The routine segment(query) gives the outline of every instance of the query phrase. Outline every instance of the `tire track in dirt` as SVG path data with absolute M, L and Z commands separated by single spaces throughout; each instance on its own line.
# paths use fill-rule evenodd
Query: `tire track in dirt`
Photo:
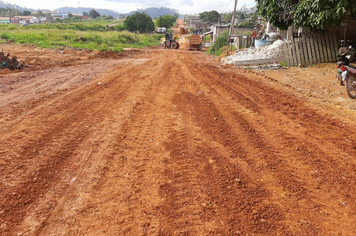
M 94 84 L 78 91 L 72 92 L 66 96 L 66 101 L 72 101 L 70 106 L 63 102 L 52 109 L 59 112 L 55 115 L 51 110 L 49 114 L 40 114 L 40 118 L 33 115 L 27 116 L 25 121 L 18 121 L 21 123 L 20 128 L 26 123 L 25 127 L 36 127 L 37 120 L 45 120 L 50 117 L 48 121 L 48 127 L 41 133 L 32 136 L 34 141 L 28 142 L 19 147 L 19 154 L 14 153 L 8 160 L 5 166 L 12 169 L 12 164 L 17 165 L 19 158 L 27 162 L 17 168 L 22 172 L 17 173 L 9 172 L 8 176 L 4 170 L 3 181 L 7 184 L 15 176 L 17 176 L 15 186 L 31 186 L 30 189 L 23 187 L 21 192 L 16 193 L 18 197 L 14 197 L 13 190 L 9 187 L 2 188 L 2 195 L 3 201 L 11 203 L 7 205 L 2 205 L 2 214 L 7 213 L 9 218 L 14 218 L 20 221 L 25 217 L 26 205 L 32 204 L 36 204 L 50 188 L 56 185 L 55 181 L 59 182 L 58 185 L 65 185 L 56 192 L 57 196 L 61 194 L 67 185 L 58 180 L 60 175 L 66 175 L 68 169 L 63 167 L 72 163 L 74 167 L 80 168 L 80 164 L 75 163 L 79 158 L 73 158 L 73 156 L 80 142 L 90 142 L 84 137 L 90 133 L 90 129 L 94 130 L 101 126 L 94 122 L 106 121 L 105 117 L 113 104 L 107 104 L 106 100 L 106 96 L 112 99 L 117 99 L 123 96 L 127 96 L 127 86 L 119 89 L 109 88 L 115 93 L 110 93 L 110 96 L 105 95 L 107 91 L 104 92 L 105 88 Z M 11 125 L 13 132 L 6 136 L 6 140 L 21 139 L 21 137 L 16 137 L 17 129 L 16 125 Z M 3 226 L 5 232 L 12 228 L 16 221 L 12 221 L 10 225 Z M 43 149 L 51 149 L 47 152 L 43 154 L 48 157 L 43 159 L 42 156 Z M 53 209 L 57 203 L 52 201 L 49 208 Z M 25 176 L 26 180 L 21 180 L 19 176 Z M 55 146 L 56 141 L 60 144 L 60 148 Z M 111 81 L 107 81 L 107 85 L 111 85 Z M 92 96 L 92 99 L 88 99 L 87 95 Z M 31 194 L 25 190 L 32 190 Z M 73 160 L 68 159 L 71 155 Z M 46 215 L 45 211 L 40 214 Z M 101 116 L 95 117 L 97 113 Z M 94 97 L 102 98 L 102 102 L 101 100 Z M 97 110 L 92 110 L 95 106 Z
M 284 164 L 288 164 L 285 161 L 280 159 L 277 163 L 278 163 L 278 165 L 271 168 L 276 169 L 282 169 L 286 170 L 289 176 L 279 176 L 280 181 L 281 180 L 283 180 L 288 184 L 287 186 L 286 184 L 287 190 L 289 185 L 294 186 L 292 187 L 294 188 L 299 185 L 302 186 L 304 185 L 306 187 L 302 187 L 304 194 L 303 194 L 298 197 L 301 197 L 306 198 L 305 194 L 306 190 L 307 189 L 311 189 L 309 188 L 314 186 L 306 186 L 300 182 L 300 184 L 297 184 L 299 181 L 294 184 L 290 184 L 293 183 L 289 181 L 292 179 L 289 177 L 293 176 L 295 176 L 291 178 L 294 179 L 295 180 L 301 177 L 297 174 L 293 174 L 292 175 L 293 171 L 289 171 L 286 165 Z M 308 147 L 309 146 L 315 146 L 313 147 L 318 149 L 314 149 L 314 151 L 315 153 L 315 150 L 321 149 L 323 149 L 318 153 L 322 156 L 326 156 L 328 160 L 329 158 L 332 160 L 333 158 L 333 156 L 328 156 L 326 153 L 322 151 L 324 149 L 325 152 L 325 150 L 325 148 L 321 147 L 317 147 L 314 143 L 314 145 L 310 145 L 314 142 L 312 142 L 304 144 Z M 248 130 L 244 130 L 246 131 L 245 134 L 251 133 L 251 132 L 247 132 L 248 131 L 254 130 L 255 129 L 254 126 L 257 127 L 261 125 L 259 124 L 254 121 L 249 121 L 253 123 L 252 124 L 248 124 L 247 122 L 247 126 Z M 248 141 L 249 139 L 252 146 L 256 142 L 252 141 L 257 139 L 253 137 L 255 137 L 262 136 L 260 135 L 259 135 L 254 132 L 253 131 L 252 134 L 253 135 L 248 135 Z M 241 119 L 241 115 L 237 112 L 236 111 L 234 115 L 235 115 L 238 121 L 237 124 L 246 124 L 246 121 L 243 119 Z M 306 113 L 310 114 L 311 112 L 312 116 L 315 116 L 321 120 L 326 120 L 325 117 L 315 114 L 315 112 L 314 111 L 309 109 L 309 110 L 306 111 Z M 348 181 L 352 180 L 353 171 L 351 171 L 351 173 L 345 168 L 343 168 L 343 172 L 345 173 L 349 172 L 348 178 Z M 340 172 L 339 170 L 335 171 L 329 168 L 332 174 L 331 175 L 335 177 L 340 176 Z M 345 185 L 343 184 L 344 185 L 340 185 L 340 187 L 335 186 L 339 193 L 340 192 L 345 192 Z M 294 143 L 293 142 L 291 143 L 287 135 L 287 137 L 284 138 L 288 141 L 285 142 L 286 146 L 287 147 Z M 347 199 L 349 199 L 350 202 L 353 202 L 352 197 L 350 200 L 350 197 L 346 195 L 344 198 Z M 277 147 L 270 148 L 268 149 L 278 150 L 279 148 L 279 146 L 275 146 Z M 302 142 L 296 138 L 293 140 L 297 141 L 298 144 L 302 143 L 304 142 Z M 287 130 L 283 130 L 280 135 L 283 135 L 283 133 L 288 133 L 288 131 Z M 335 165 L 333 165 L 335 161 L 332 161 L 330 162 L 332 163 L 328 163 L 328 165 L 333 166 Z M 290 189 L 290 186 L 289 189 L 290 191 L 295 193 L 296 191 L 296 189 Z M 255 92 L 261 94 L 261 90 L 262 91 L 260 88 Z M 229 76 L 225 76 L 222 78 L 220 77 L 220 79 L 224 80 Z M 230 85 L 233 84 L 235 84 L 230 81 L 229 81 L 226 83 Z M 290 153 L 294 153 L 296 151 L 292 149 L 291 148 Z M 275 158 L 268 158 L 270 159 L 269 162 L 272 161 L 276 162 L 273 159 Z M 263 139 L 267 140 L 271 140 L 271 138 L 266 138 L 266 137 Z M 321 158 L 317 158 L 318 154 L 314 156 L 317 160 Z M 318 170 L 312 168 L 309 170 L 311 171 Z M 338 154 L 344 154 L 344 151 L 340 151 L 342 152 Z M 282 157 L 282 156 L 279 152 L 277 155 Z M 270 120 L 273 120 L 274 117 L 270 117 Z M 274 126 L 278 128 L 278 123 Z M 267 93 L 270 94 L 276 94 L 276 92 L 272 93 Z M 208 81 L 211 82 L 208 84 L 213 84 L 212 81 Z M 302 119 L 306 122 L 307 122 L 307 119 Z M 345 131 L 339 131 L 339 134 L 343 132 Z M 300 146 L 297 146 L 296 149 L 300 148 Z M 248 78 L 244 78 L 245 80 L 249 80 Z M 256 85 L 253 85 L 254 89 L 255 89 Z M 258 146 L 260 143 L 261 142 L 257 142 Z M 272 153 L 271 157 L 273 157 L 274 154 Z M 286 96 L 288 99 L 290 99 L 290 97 Z M 285 157 L 285 155 L 283 152 L 283 157 Z M 317 222 L 320 224 L 322 224 L 322 222 Z M 219 77 L 220 75 L 221 77 L 221 73 L 219 73 Z M 218 99 L 212 99 L 215 101 Z M 245 99 L 242 99 L 242 101 L 245 101 Z M 257 121 L 261 120 L 257 118 Z M 329 127 L 331 126 L 327 125 L 325 126 Z M 266 150 L 264 150 L 264 153 L 266 153 Z M 318 169 L 320 170 L 320 164 Z M 295 168 L 289 168 L 292 170 Z M 353 185 L 348 185 L 348 187 L 351 186 Z M 282 141 L 283 143 L 283 139 L 279 141 Z M 308 152 L 311 153 L 312 153 L 312 151 Z M 253 96 L 252 93 L 251 96 Z M 237 113 L 237 117 L 236 114 L 236 112 Z M 309 117 L 308 117 L 309 119 L 311 118 Z M 260 131 L 261 133 L 263 132 L 261 131 Z M 304 159 L 306 158 L 304 157 L 303 157 Z M 333 183 L 333 181 L 330 182 Z M 205 70 L 208 71 L 210 70 Z M 216 80 L 218 79 L 217 77 Z M 291 99 L 294 100 L 296 99 Z M 284 161 L 285 163 L 282 162 Z
M 202 53 L 167 50 L 156 50 L 137 59 L 119 63 L 105 74 L 79 87 L 75 87 L 56 95 L 55 99 L 36 103 L 24 107 L 20 116 L 13 115 L 17 122 L 6 122 L 8 133 L 0 139 L 1 153 L 8 157 L 1 159 L 0 167 L 4 175 L 0 180 L 1 197 L 0 215 L 4 220 L 0 227 L 0 233 L 11 235 L 19 233 L 34 235 L 231 235 L 322 235 L 330 233 L 352 235 L 356 226 L 354 221 L 355 193 L 355 126 L 318 112 L 307 103 L 273 87 L 252 74 L 242 75 L 242 71 L 219 67 Z M 22 145 L 14 145 L 13 140 L 20 140 Z M 30 182 L 39 177 L 38 182 Z M 30 194 L 29 188 L 36 190 Z M 20 193 L 13 197 L 12 192 Z M 4 210 L 11 213 L 5 216 Z M 25 104 L 25 99 L 18 102 Z
M 158 136 L 153 139 L 157 127 L 162 125 L 156 122 L 156 116 L 159 116 L 159 108 L 154 114 L 152 111 L 154 107 L 166 106 L 163 104 L 156 104 L 154 96 L 160 93 L 161 87 L 152 84 L 160 82 L 147 78 L 148 75 L 154 78 L 158 77 L 163 81 L 167 80 L 162 74 L 160 69 L 155 74 L 138 72 L 141 78 L 146 78 L 137 85 L 130 84 L 139 91 L 131 93 L 137 97 L 133 101 L 135 105 L 133 107 L 126 122 L 122 124 L 120 134 L 116 134 L 114 146 L 116 151 L 111 152 L 105 165 L 101 167 L 100 176 L 96 182 L 91 187 L 92 194 L 85 199 L 77 199 L 76 215 L 79 216 L 74 220 L 71 214 L 64 221 L 74 221 L 70 228 L 63 232 L 63 234 L 78 234 L 90 231 L 93 235 L 102 234 L 115 234 L 119 232 L 126 234 L 140 234 L 154 231 L 155 225 L 152 213 L 155 202 L 155 189 L 146 188 L 149 186 L 154 186 L 159 179 L 160 170 L 156 170 L 155 164 L 151 164 L 157 157 L 158 150 L 150 150 L 150 146 L 157 143 L 156 149 L 161 149 L 158 145 L 160 141 Z M 53 231 L 53 227 L 48 227 L 41 232 L 42 235 Z M 157 63 L 153 61 L 146 65 L 148 68 Z M 92 216 L 97 219 L 95 223 L 91 222 Z M 102 225 L 109 225 L 111 226 L 103 229 Z M 54 216 L 51 222 L 57 222 Z M 153 177 L 150 175 L 157 172 Z

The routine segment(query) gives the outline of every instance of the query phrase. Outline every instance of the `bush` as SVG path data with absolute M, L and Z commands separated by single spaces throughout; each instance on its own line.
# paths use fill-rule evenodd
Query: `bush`
M 227 38 L 229 34 L 229 32 L 230 31 L 226 30 L 217 38 L 213 44 L 213 45 L 210 46 L 207 53 L 219 56 L 220 55 L 222 51 L 221 50 L 222 47 L 226 46 Z

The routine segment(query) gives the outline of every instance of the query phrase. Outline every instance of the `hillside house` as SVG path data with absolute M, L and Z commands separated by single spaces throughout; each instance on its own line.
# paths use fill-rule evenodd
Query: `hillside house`
M 18 18 L 17 24 L 19 24 L 21 20 L 23 22 L 24 21 L 27 23 L 25 24 L 30 24 L 30 22 L 33 17 L 34 16 L 15 16 L 15 18 Z
M 10 24 L 18 24 L 20 20 L 20 18 L 15 16 L 16 17 L 12 17 L 8 18 L 10 19 Z
M 0 24 L 10 24 L 10 17 L 0 17 Z
M 30 24 L 38 24 L 39 23 L 39 19 L 36 17 L 32 17 L 30 20 Z
M 212 37 L 212 42 L 215 42 L 215 39 L 220 36 L 223 32 L 230 29 L 230 26 L 226 25 L 214 25 L 211 27 Z M 238 34 L 236 33 L 243 34 L 247 32 L 252 32 L 254 28 L 252 27 L 234 27 L 233 32 L 233 34 Z
M 55 20 L 58 18 L 61 19 L 67 19 L 68 18 L 68 14 L 62 13 L 53 13 L 55 14 L 51 14 L 52 19 Z

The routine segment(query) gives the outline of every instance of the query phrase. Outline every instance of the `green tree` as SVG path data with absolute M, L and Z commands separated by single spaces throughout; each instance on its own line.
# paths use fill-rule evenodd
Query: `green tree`
M 356 14 L 356 0 L 302 0 L 256 0 L 258 10 L 260 15 L 273 24 L 273 25 L 282 29 L 286 29 L 292 25 L 305 28 L 305 29 L 313 31 L 314 30 L 323 29 L 328 26 L 340 26 L 345 20 L 349 14 Z
M 88 15 L 92 18 L 94 19 L 100 16 L 100 12 L 99 14 L 96 10 L 92 9 L 89 13 Z
M 218 57 L 221 53 L 221 51 L 222 47 L 226 46 L 227 36 L 228 38 L 229 32 L 230 31 L 226 30 L 218 37 L 217 37 L 212 46 L 209 47 L 208 52 L 210 54 L 217 55 Z
M 138 31 L 141 33 L 151 32 L 154 31 L 155 27 L 151 17 L 147 14 L 145 12 L 141 13 L 140 12 L 136 12 L 136 13 L 132 15 L 127 17 L 124 22 L 124 27 L 129 31 L 133 32 Z
M 68 14 L 68 18 L 72 18 L 73 16 L 73 14 L 69 12 Z
M 199 13 L 199 18 L 201 21 L 218 22 L 219 18 L 220 18 L 220 14 L 217 11 L 213 10 L 208 12 L 206 11 L 202 13 Z
M 23 11 L 22 15 L 25 16 L 31 16 L 31 12 L 29 11 L 25 11 L 27 10 Z
M 159 27 L 166 27 L 167 29 L 173 26 L 174 23 L 178 17 L 178 16 L 176 13 L 175 15 L 171 16 L 173 15 L 166 15 L 159 17 L 156 21 L 156 25 Z
M 232 17 L 232 13 L 227 13 L 229 14 L 225 14 L 223 18 L 223 21 L 229 23 L 231 22 Z
M 40 16 L 43 16 L 44 15 L 42 11 L 40 10 L 38 10 L 36 14 L 34 15 L 38 17 Z
M 83 16 L 88 16 L 89 14 L 87 12 L 83 12 Z

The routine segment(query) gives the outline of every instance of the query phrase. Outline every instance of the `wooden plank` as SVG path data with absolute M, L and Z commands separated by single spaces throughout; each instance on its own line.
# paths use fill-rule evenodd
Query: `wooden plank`
M 321 42 L 323 47 L 324 63 L 327 62 L 328 62 L 328 57 L 327 50 L 326 41 L 325 34 L 321 34 L 320 37 L 321 35 Z
M 330 32 L 328 33 L 330 48 L 329 46 L 330 52 L 330 62 L 333 62 L 335 57 L 334 45 L 333 40 L 333 36 Z
M 309 41 L 311 50 L 312 60 L 313 64 L 316 64 L 317 62 L 316 51 L 314 43 L 314 39 L 313 35 L 309 35 Z
M 325 50 L 324 50 L 326 54 L 326 62 L 330 62 L 331 55 L 330 54 L 330 47 L 329 38 L 327 34 L 325 33 L 323 34 L 325 45 Z
M 287 40 L 287 47 L 289 56 L 290 66 L 295 66 L 294 64 L 292 50 L 291 40 Z
M 315 43 L 317 44 L 319 52 L 319 61 L 320 63 L 324 63 L 325 59 L 324 58 L 323 49 L 321 41 L 321 38 L 319 34 L 316 34 L 316 39 L 317 39 Z
M 336 50 L 337 55 L 338 54 L 339 48 L 339 40 L 338 42 L 339 39 L 336 35 L 336 46 L 335 44 Z
M 338 49 L 339 51 L 338 46 L 338 42 L 337 37 L 335 34 L 333 37 L 334 46 L 333 44 L 334 48 L 335 55 L 334 60 L 335 61 L 337 61 Z
M 293 39 L 290 39 L 289 42 L 288 46 L 289 44 L 289 50 L 290 48 L 289 52 L 290 54 L 291 66 L 295 66 L 294 61 L 293 45 Z
M 291 50 L 293 57 L 293 64 L 294 66 L 298 66 L 298 61 L 296 52 L 296 48 L 295 39 L 291 39 L 292 45 L 291 49 L 293 50 Z
M 284 50 L 285 58 L 286 66 L 289 67 L 290 67 L 290 64 L 288 51 L 287 44 L 287 40 L 285 40 L 284 43 Z
M 311 48 L 310 42 L 310 38 L 308 37 L 306 38 L 306 42 L 309 58 L 308 56 L 310 65 L 313 65 L 314 64 L 313 59 L 313 54 Z
M 329 34 L 325 34 L 326 38 L 326 43 L 328 55 L 328 62 L 331 62 L 332 60 L 332 52 L 330 44 L 330 38 Z
M 302 65 L 301 56 L 299 46 L 298 38 L 294 38 L 295 47 L 296 51 L 297 65 L 300 66 Z
M 300 53 L 301 60 L 301 64 L 304 68 L 306 65 L 306 60 L 305 58 L 306 56 L 304 52 L 304 46 L 303 41 L 304 43 L 304 38 L 299 38 L 298 41 Z
M 306 37 L 303 37 L 302 40 L 304 54 L 305 60 L 305 66 L 309 66 L 313 63 L 310 63 L 308 50 L 307 47 L 307 42 Z
M 328 33 L 330 46 L 330 54 L 331 52 L 330 62 L 334 62 L 334 61 L 336 57 L 334 49 L 333 36 L 331 33 Z
M 338 50 L 336 35 L 331 34 L 333 35 L 331 35 L 332 43 L 332 49 L 334 54 L 333 57 L 333 62 L 335 62 L 337 60 Z
M 292 60 L 291 65 L 292 66 L 296 66 L 295 61 L 295 57 L 294 48 L 295 50 L 294 46 L 295 48 L 294 44 L 294 40 L 292 39 L 290 39 L 290 45 L 289 43 L 290 47 L 291 59 Z
M 313 58 L 314 64 L 317 64 L 319 59 L 318 53 L 318 49 L 316 43 L 315 45 L 316 37 L 316 36 L 317 35 L 313 34 L 311 36 L 311 45 L 313 54 Z

